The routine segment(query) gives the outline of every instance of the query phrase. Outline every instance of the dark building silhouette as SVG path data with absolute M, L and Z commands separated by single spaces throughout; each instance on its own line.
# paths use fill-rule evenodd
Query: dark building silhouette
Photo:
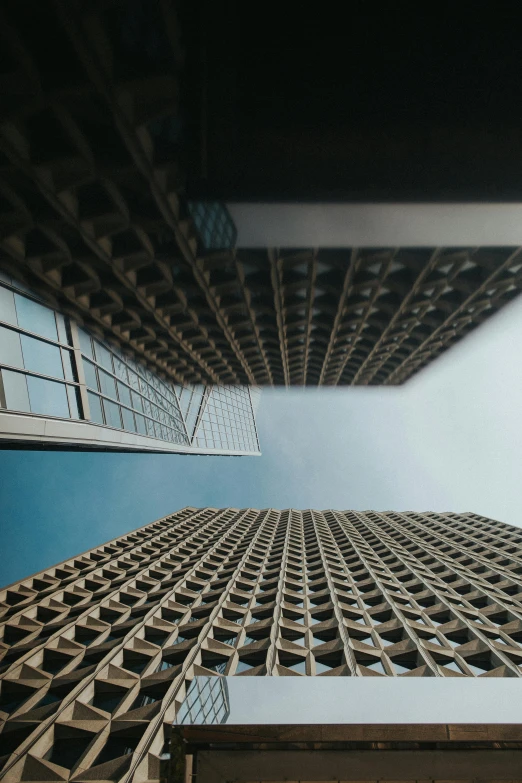
M 517 56 L 518 14 L 514 7 L 493 13 L 486 4 L 476 3 L 475 12 L 445 2 L 433 8 L 413 9 L 403 4 L 353 2 L 348 15 L 279 6 L 252 14 L 250 6 L 231 0 L 218 4 L 205 0 L 180 6 L 186 10 L 187 71 L 193 157 L 194 192 L 206 197 L 235 201 L 322 201 L 341 200 L 398 202 L 405 201 L 521 201 L 522 191 L 516 172 L 522 163 L 518 140 L 522 124 L 517 107 L 522 97 Z
M 248 5 L 156 2 L 28 3 L 9 0 L 2 7 L 3 69 L 0 136 L 0 268 L 97 336 L 115 344 L 165 378 L 184 384 L 396 384 L 404 381 L 516 295 L 520 287 L 519 252 L 513 241 L 459 246 L 443 239 L 436 245 L 379 247 L 369 229 L 364 247 L 287 247 L 233 250 L 236 231 L 227 206 L 231 199 L 314 202 L 325 198 L 344 201 L 520 200 L 518 180 L 520 80 L 510 78 L 516 47 L 508 46 L 518 28 L 491 18 L 487 40 L 471 35 L 480 13 L 470 19 L 463 42 L 458 35 L 464 20 L 453 7 L 450 25 L 438 7 L 438 25 L 424 24 L 424 38 L 414 36 L 415 18 L 400 26 L 398 37 L 388 34 L 397 9 L 390 6 L 382 16 L 355 4 L 350 34 L 329 18 L 294 17 L 290 34 L 283 14 L 275 26 L 269 13 L 247 21 Z

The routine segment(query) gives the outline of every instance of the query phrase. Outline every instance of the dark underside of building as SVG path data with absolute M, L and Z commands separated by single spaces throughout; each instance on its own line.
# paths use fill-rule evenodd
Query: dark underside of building
M 518 240 L 455 247 L 442 236 L 439 245 L 376 247 L 370 239 L 362 247 L 271 246 L 253 250 L 233 246 L 234 231 L 207 204 L 256 201 L 429 202 L 520 201 L 521 82 L 517 77 L 518 28 L 508 12 L 495 14 L 477 4 L 472 17 L 448 4 L 414 14 L 394 5 L 350 4 L 349 25 L 329 15 L 265 11 L 252 18 L 248 4 L 146 0 L 29 3 L 6 0 L 1 11 L 1 33 L 4 39 L 0 135 L 0 269 L 42 295 L 48 303 L 159 374 L 180 383 L 278 385 L 377 385 L 402 383 L 519 293 L 521 281 Z
M 352 2 L 347 14 L 280 6 L 253 14 L 249 5 L 231 0 L 220 3 L 203 2 L 182 4 L 187 56 L 187 98 L 194 130 L 202 131 L 197 144 L 201 178 L 192 182 L 195 193 L 228 200 L 324 200 L 435 201 L 520 200 L 522 191 L 517 173 L 522 162 L 519 143 L 521 120 L 518 109 L 522 95 L 518 71 L 517 11 L 504 5 L 493 12 L 487 3 L 475 3 L 473 15 L 464 5 L 446 3 L 416 9 L 407 4 Z
M 516 783 L 522 779 L 522 728 L 518 725 L 467 725 L 302 725 L 184 726 L 174 730 L 171 745 L 171 758 L 163 770 L 163 781 L 170 783 L 189 783 L 192 779 L 202 783 L 220 783 L 224 781 L 337 781 L 357 781 L 366 783 L 400 781 L 434 783 L 452 781 L 488 783 L 501 780 Z

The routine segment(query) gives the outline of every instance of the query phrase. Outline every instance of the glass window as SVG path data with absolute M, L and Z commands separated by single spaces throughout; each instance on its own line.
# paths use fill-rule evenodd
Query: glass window
M 155 428 L 154 427 L 154 422 L 150 419 L 146 419 L 147 433 L 149 435 L 152 437 L 156 436 Z
M 64 384 L 32 376 L 27 376 L 27 383 L 31 408 L 31 412 L 35 413 L 68 418 L 69 416 L 69 409 L 66 388 Z
M 65 373 L 65 377 L 67 380 L 76 381 L 75 372 L 75 366 L 73 352 L 63 349 L 61 350 L 63 366 Z
M 55 318 L 54 311 L 32 300 L 15 293 L 16 308 L 18 317 L 18 324 L 22 328 L 40 335 L 52 340 L 56 341 L 58 337 Z
M 76 419 L 82 419 L 80 412 L 81 408 L 79 390 L 75 387 L 71 386 L 67 386 L 67 394 L 69 402 L 70 414 L 71 418 Z
M 23 362 L 20 339 L 20 335 L 16 332 L 10 329 L 0 327 L 0 363 L 16 367 L 23 367 Z
M 123 423 L 124 429 L 131 431 L 135 431 L 134 416 L 130 410 L 126 408 L 121 408 L 122 413 L 123 417 Z
M 92 341 L 90 336 L 82 330 L 78 328 L 78 334 L 81 352 L 90 358 L 93 358 Z
M 112 358 L 110 352 L 99 343 L 95 341 L 95 352 L 97 361 L 107 370 L 112 373 L 113 371 Z
M 123 384 L 118 382 L 118 393 L 120 402 L 130 407 L 132 405 L 131 400 L 131 396 L 129 388 Z
M 64 378 L 63 368 L 61 359 L 60 350 L 57 346 L 51 345 L 40 340 L 25 335 L 21 335 L 22 348 L 25 368 L 31 371 L 55 377 Z
M 121 429 L 122 427 L 120 415 L 120 407 L 116 404 L 107 400 L 104 400 L 104 407 L 108 426 Z
M 114 378 L 107 373 L 102 370 L 98 370 L 99 375 L 100 385 L 102 393 L 112 398 L 116 398 L 116 387 Z
M 0 287 L 0 321 L 15 325 L 17 324 L 17 318 L 14 300 L 14 296 L 13 292 L 3 287 Z
M 128 373 L 130 385 L 131 385 L 133 389 L 139 391 L 140 387 L 138 375 L 134 372 L 130 371 Z
M 86 359 L 83 363 L 86 385 L 90 388 L 98 390 L 98 386 L 97 375 L 95 365 L 88 361 Z
M 132 407 L 136 410 L 143 412 L 143 408 L 142 401 L 142 397 L 134 392 L 132 392 Z
M 101 401 L 100 397 L 88 391 L 88 397 L 90 413 L 90 420 L 100 424 L 104 424 L 104 420 L 103 415 Z
M 12 410 L 28 412 L 30 411 L 29 399 L 26 378 L 24 374 L 6 370 L 2 370 L 1 372 L 5 395 L 7 408 Z
M 58 328 L 59 341 L 64 344 L 70 344 L 70 340 L 67 331 L 65 319 L 63 315 L 59 312 L 55 312 L 57 326 Z
M 118 378 L 126 382 L 128 381 L 127 374 L 127 369 L 125 365 L 120 359 L 114 358 L 115 373 Z
M 139 434 L 147 435 L 147 430 L 146 426 L 145 419 L 144 417 L 138 414 L 137 413 L 135 417 L 136 419 L 137 430 Z

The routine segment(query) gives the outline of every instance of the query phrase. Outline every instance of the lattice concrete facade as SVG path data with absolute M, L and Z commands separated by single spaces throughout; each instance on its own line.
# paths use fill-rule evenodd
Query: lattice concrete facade
M 179 383 L 353 385 L 400 384 L 518 294 L 522 280 L 520 247 L 359 248 L 294 250 L 273 248 L 257 252 L 208 249 L 233 240 L 234 231 L 216 205 L 193 204 L 186 198 L 183 148 L 191 136 L 183 100 L 183 36 L 171 2 L 84 3 L 43 1 L 37 4 L 4 3 L 0 27 L 4 36 L 3 120 L 0 124 L 0 268 L 45 296 L 50 305 L 70 315 L 101 339 L 112 340 L 152 369 Z
M 522 676 L 522 531 L 474 514 L 397 513 L 187 508 L 6 588 L 1 595 L 3 616 L 0 706 L 2 762 L 5 780 L 156 780 L 168 732 L 195 675 L 350 676 L 518 677 Z

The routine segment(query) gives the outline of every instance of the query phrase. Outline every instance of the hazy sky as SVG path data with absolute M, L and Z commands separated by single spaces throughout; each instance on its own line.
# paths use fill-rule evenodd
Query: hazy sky
M 522 679 L 494 678 L 487 679 L 442 677 L 307 677 L 305 688 L 301 677 L 243 677 L 227 676 L 226 681 L 229 694 L 230 714 L 228 724 L 269 724 L 274 722 L 274 714 L 279 724 L 351 724 L 365 724 L 508 723 L 520 723 L 520 699 L 522 695 Z
M 522 242 L 522 203 L 438 203 L 316 203 L 312 204 L 276 203 L 231 203 L 227 205 L 238 231 L 238 247 L 243 248 L 289 247 L 307 249 L 311 247 L 329 248 L 370 247 L 427 247 L 519 246 Z
M 472 511 L 522 527 L 522 296 L 401 388 L 351 388 L 263 391 L 258 417 L 262 457 L 208 457 L 167 455 L 81 454 L 0 451 L 1 537 L 0 584 L 9 583 L 188 505 L 397 510 Z

